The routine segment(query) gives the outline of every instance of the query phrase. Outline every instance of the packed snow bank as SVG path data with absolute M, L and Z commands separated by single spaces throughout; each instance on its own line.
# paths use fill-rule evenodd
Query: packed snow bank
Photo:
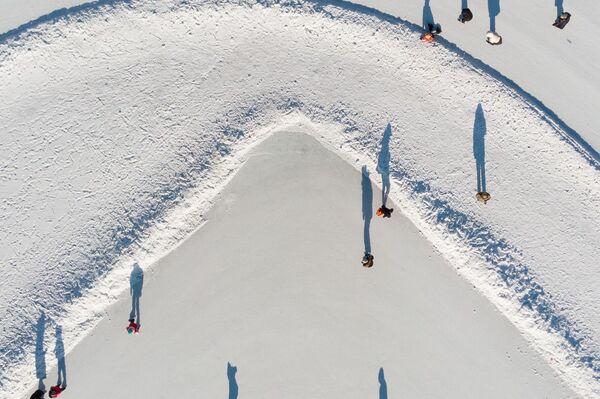
M 378 398 L 377 392 L 384 383 L 389 398 L 575 398 L 506 318 L 453 270 L 390 200 L 387 205 L 396 208 L 391 219 L 377 218 L 374 213 L 382 194 L 368 179 L 378 177 L 374 170 L 362 174 L 304 132 L 319 136 L 303 123 L 273 134 L 248 154 L 247 161 L 218 197 L 203 226 L 144 275 L 140 307 L 141 336 L 128 336 L 124 330 L 132 305 L 129 291 L 107 313 L 107 317 L 67 356 L 68 397 L 105 398 L 106 391 L 90 389 L 100 378 L 111 383 L 111 399 L 188 397 L 200 391 L 203 398 Z M 368 231 L 376 264 L 371 270 L 360 267 L 364 238 L 363 217 L 370 218 Z M 48 374 L 48 381 L 56 382 L 54 370 Z M 233 375 L 228 362 L 238 369 Z
M 5 39 L 0 50 L 0 94 L 4 100 L 0 121 L 3 137 L 0 189 L 2 197 L 2 252 L 0 366 L 3 392 L 12 392 L 33 369 L 36 328 L 41 309 L 53 322 L 63 324 L 66 346 L 73 346 L 98 319 L 107 305 L 126 287 L 130 258 L 135 257 L 146 267 L 197 227 L 215 195 L 238 165 L 241 151 L 268 134 L 267 124 L 297 110 L 317 122 L 340 126 L 322 139 L 352 159 L 358 157 L 375 165 L 385 129 L 390 124 L 390 169 L 394 194 L 404 211 L 457 269 L 478 286 L 523 332 L 576 389 L 585 394 L 598 393 L 599 295 L 595 265 L 599 256 L 600 177 L 597 160 L 524 94 L 481 63 L 444 46 L 424 47 L 410 24 L 353 5 L 304 2 L 141 2 L 97 4 Z M 484 169 L 492 201 L 484 206 L 475 201 L 477 174 Z

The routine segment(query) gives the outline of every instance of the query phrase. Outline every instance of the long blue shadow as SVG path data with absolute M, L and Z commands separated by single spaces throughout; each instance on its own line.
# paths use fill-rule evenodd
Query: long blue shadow
M 63 339 L 62 334 L 62 328 L 59 324 L 55 329 L 55 354 L 57 361 L 57 373 L 58 371 L 57 385 L 66 388 L 67 384 L 67 377 L 65 355 L 65 351 Z
M 46 324 L 46 317 L 44 312 L 41 312 L 36 327 L 36 343 L 35 354 L 36 376 L 38 380 L 38 389 L 43 391 L 45 390 L 44 379 L 46 378 L 47 374 L 45 356 L 44 340 Z
M 475 118 L 473 130 L 473 154 L 476 162 L 477 184 L 477 192 L 486 192 L 486 183 L 485 160 L 485 145 L 486 123 L 484 112 L 481 104 L 478 104 L 475 115 Z
M 373 214 L 373 193 L 368 171 L 366 166 L 362 166 L 362 173 L 361 185 L 362 191 L 362 217 L 364 222 L 363 229 L 364 250 L 366 254 L 371 254 L 370 224 Z
M 380 368 L 378 375 L 378 380 L 380 385 L 379 390 L 379 399 L 388 399 L 387 390 L 387 385 L 384 374 L 384 369 Z
M 561 15 L 564 11 L 563 4 L 563 0 L 555 0 L 555 5 L 557 13 L 557 17 Z
M 238 385 L 236 379 L 237 367 L 233 366 L 228 362 L 227 367 L 227 374 L 229 386 L 229 394 L 228 399 L 237 399 L 238 395 Z
M 430 5 L 430 0 L 424 0 L 424 3 L 422 13 L 422 28 L 428 31 L 428 26 L 430 25 L 435 26 L 435 21 Z
M 390 150 L 389 145 L 392 134 L 391 124 L 388 123 L 381 141 L 381 148 L 379 154 L 378 154 L 377 171 L 381 176 L 382 180 L 382 205 L 386 205 L 391 186 L 390 179 Z
M 488 10 L 490 22 L 490 31 L 495 32 L 496 30 L 496 17 L 499 15 L 500 11 L 500 0 L 488 0 Z
M 142 295 L 143 282 L 144 278 L 144 273 L 138 263 L 134 263 L 133 268 L 130 275 L 130 292 L 132 300 L 132 304 L 129 318 L 130 320 L 134 319 L 139 326 L 141 322 L 140 307 L 140 299 Z

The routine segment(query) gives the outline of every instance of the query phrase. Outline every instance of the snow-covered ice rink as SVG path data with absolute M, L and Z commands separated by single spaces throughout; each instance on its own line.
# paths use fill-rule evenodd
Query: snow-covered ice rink
M 496 24 L 506 43 L 495 48 L 482 41 L 489 22 L 485 4 L 470 4 L 477 18 L 465 26 L 455 20 L 461 4 L 360 0 L 365 6 L 339 1 L 174 0 L 102 1 L 42 15 L 80 1 L 43 2 L 0 0 L 0 39 L 0 356 L 0 398 L 29 397 L 39 377 L 51 385 L 64 344 L 69 384 L 65 397 L 103 395 L 104 381 L 118 385 L 112 396 L 169 397 L 198 392 L 203 397 L 224 396 L 228 390 L 227 361 L 237 366 L 240 397 L 361 397 L 389 391 L 390 397 L 600 397 L 600 165 L 598 156 L 600 120 L 592 115 L 600 100 L 600 77 L 593 68 L 600 55 L 589 32 L 600 3 L 586 1 L 563 6 L 575 16 L 564 32 L 550 26 L 556 11 L 552 2 L 504 0 Z M 373 217 L 369 231 L 376 267 L 362 269 L 365 199 L 372 195 L 373 211 L 380 205 L 380 187 L 389 188 L 395 211 L 391 220 Z M 129 278 L 134 261 L 145 270 L 141 337 L 126 336 Z M 445 28 L 442 37 L 431 47 L 418 41 L 422 16 L 431 13 Z M 493 195 L 488 205 L 475 202 L 475 192 L 482 187 Z M 360 183 L 363 165 L 378 188 Z M 382 367 L 386 383 L 377 382 Z

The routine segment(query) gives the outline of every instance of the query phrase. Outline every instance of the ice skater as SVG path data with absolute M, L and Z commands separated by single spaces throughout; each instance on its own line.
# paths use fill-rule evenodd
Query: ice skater
M 66 390 L 66 386 L 61 386 L 58 382 L 56 386 L 51 386 L 49 392 L 49 397 L 52 398 L 56 398 L 61 395 L 60 394 Z
M 365 252 L 365 253 L 362 260 L 362 266 L 366 268 L 370 268 L 373 266 L 374 262 L 374 257 L 372 254 L 368 253 Z
M 458 22 L 459 21 L 464 24 L 466 22 L 472 21 L 473 15 L 471 11 L 468 7 L 468 1 L 466 0 L 462 0 L 462 8 L 461 13 L 458 18 Z
M 488 193 L 484 191 L 485 192 L 479 192 L 476 194 L 476 198 L 479 202 L 483 202 L 485 204 L 491 199 L 491 195 Z
M 126 328 L 127 333 L 130 335 L 132 334 L 139 335 L 139 330 L 140 326 L 136 323 L 134 319 L 129 319 L 129 324 Z
M 377 216 L 385 218 L 390 218 L 393 211 L 393 208 L 388 208 L 384 205 L 381 206 L 381 207 L 377 209 L 376 214 Z

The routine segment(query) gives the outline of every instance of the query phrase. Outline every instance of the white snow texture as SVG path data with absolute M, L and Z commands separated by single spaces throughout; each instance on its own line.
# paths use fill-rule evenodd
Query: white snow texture
M 0 130 L 3 136 L 0 151 L 0 395 L 19 395 L 34 381 L 36 332 L 41 308 L 45 318 L 63 326 L 68 351 L 92 329 L 110 303 L 127 287 L 130 263 L 134 258 L 146 269 L 199 226 L 213 199 L 240 166 L 243 153 L 279 126 L 305 119 L 326 127 L 327 135 L 318 138 L 351 162 L 358 160 L 375 170 L 384 131 L 391 129 L 389 146 L 392 198 L 448 261 L 496 305 L 579 394 L 600 397 L 600 295 L 597 265 L 600 258 L 600 174 L 598 157 L 541 103 L 499 73 L 450 44 L 422 45 L 415 25 L 350 3 L 310 1 L 163 1 L 142 0 L 131 2 L 102 2 L 81 6 L 0 38 Z M 478 173 L 492 199 L 485 206 L 475 200 Z

